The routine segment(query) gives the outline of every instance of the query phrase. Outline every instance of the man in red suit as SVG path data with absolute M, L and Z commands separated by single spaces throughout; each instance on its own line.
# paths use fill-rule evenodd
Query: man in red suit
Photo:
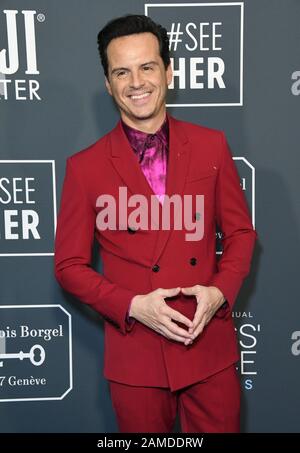
M 107 88 L 119 108 L 121 119 L 115 128 L 91 146 L 68 159 L 58 222 L 55 250 L 55 273 L 61 286 L 99 312 L 105 320 L 105 342 L 104 375 L 109 380 L 112 402 L 121 432 L 171 432 L 178 411 L 183 432 L 239 432 L 240 385 L 235 366 L 239 357 L 236 335 L 231 315 L 233 305 L 244 278 L 248 274 L 256 235 L 251 222 L 239 179 L 223 132 L 176 120 L 166 113 L 166 92 L 172 78 L 167 31 L 147 17 L 134 15 L 116 19 L 107 24 L 97 36 Z M 104 272 L 100 274 L 91 268 L 91 254 L 94 237 L 98 241 Z M 216 223 L 223 233 L 223 253 L 220 261 L 216 259 Z M 189 223 L 179 221 L 191 214 Z

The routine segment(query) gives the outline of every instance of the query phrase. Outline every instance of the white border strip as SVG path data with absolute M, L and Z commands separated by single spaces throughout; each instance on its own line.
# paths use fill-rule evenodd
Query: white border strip
M 251 195 L 252 199 L 252 222 L 254 229 L 255 227 L 255 167 L 244 157 L 233 157 L 233 160 L 238 160 L 242 161 L 250 168 L 252 173 L 251 177 L 252 181 L 252 191 Z
M 251 196 L 252 200 L 251 199 L 252 203 L 251 215 L 253 227 L 255 228 L 255 167 L 244 157 L 233 157 L 233 160 L 240 160 L 244 162 L 251 170 L 252 190 Z M 222 251 L 216 251 L 217 256 L 222 254 Z

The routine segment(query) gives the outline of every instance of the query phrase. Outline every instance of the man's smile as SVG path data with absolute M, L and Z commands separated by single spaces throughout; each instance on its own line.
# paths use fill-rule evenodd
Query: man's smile
M 144 92 L 140 94 L 133 94 L 128 96 L 132 102 L 136 105 L 143 105 L 147 103 L 152 93 L 148 91 L 149 92 Z

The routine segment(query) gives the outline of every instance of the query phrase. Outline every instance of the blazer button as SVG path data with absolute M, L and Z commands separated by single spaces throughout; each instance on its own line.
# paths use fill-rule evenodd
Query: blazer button
M 197 263 L 197 259 L 194 257 L 193 256 L 190 260 L 190 264 L 193 266 L 195 266 Z
M 134 234 L 136 231 L 137 230 L 133 228 L 128 226 L 127 230 L 129 234 Z
M 154 272 L 158 272 L 160 270 L 160 266 L 157 264 L 156 264 L 152 267 L 152 271 Z

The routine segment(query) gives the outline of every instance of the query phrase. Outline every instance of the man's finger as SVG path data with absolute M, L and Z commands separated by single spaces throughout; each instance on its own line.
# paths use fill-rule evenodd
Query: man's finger
M 186 295 L 195 295 L 197 293 L 198 289 L 197 285 L 194 285 L 196 286 L 188 287 L 181 288 L 181 292 Z
M 172 319 L 181 323 L 187 326 L 187 327 L 191 327 L 193 326 L 193 322 L 188 318 L 179 312 L 175 310 L 168 306 L 166 308 L 165 314 Z
M 205 326 L 206 321 L 205 316 L 201 321 L 197 328 L 195 330 L 193 336 L 194 339 L 196 339 L 202 332 Z
M 191 287 L 185 287 L 181 288 L 181 292 L 186 295 L 195 295 L 199 294 L 199 292 L 203 287 L 204 286 L 198 284 Z
M 159 295 L 161 295 L 163 297 L 171 297 L 177 295 L 180 291 L 181 288 L 179 287 L 175 288 L 171 288 L 169 289 L 161 288 L 159 290 Z
M 170 332 L 178 336 L 184 337 L 184 339 L 190 338 L 191 339 L 192 339 L 192 335 L 186 330 L 182 328 L 181 328 L 175 323 L 168 319 L 167 319 L 164 324 Z
M 198 325 L 201 321 L 205 313 L 205 309 L 204 305 L 200 304 L 198 304 L 197 307 L 192 323 L 193 325 L 192 327 L 194 331 L 196 329 Z
M 163 336 L 164 336 L 168 339 L 174 340 L 179 342 L 184 343 L 186 341 L 186 337 L 182 337 L 178 335 L 174 334 L 166 327 L 161 327 L 160 330 Z

